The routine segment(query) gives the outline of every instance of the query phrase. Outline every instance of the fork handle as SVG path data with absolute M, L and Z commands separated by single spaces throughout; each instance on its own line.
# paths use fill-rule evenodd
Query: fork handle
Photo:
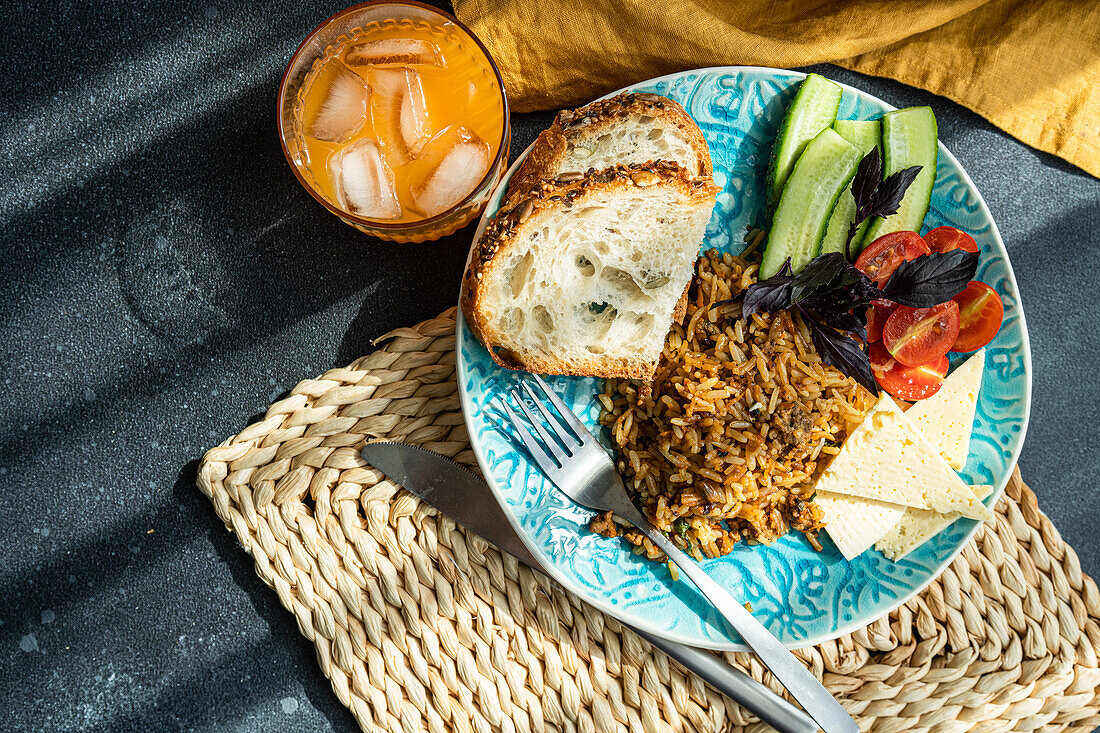
M 623 512 L 618 507 L 615 512 L 640 529 L 688 576 L 781 684 L 826 733 L 857 733 L 859 729 L 856 723 L 816 677 L 807 670 L 740 602 L 703 570 L 701 566 L 676 546 L 632 506 Z
M 715 653 L 675 642 L 655 636 L 621 622 L 711 686 L 774 728 L 781 733 L 817 733 L 819 726 L 805 712 L 761 683 L 726 663 Z

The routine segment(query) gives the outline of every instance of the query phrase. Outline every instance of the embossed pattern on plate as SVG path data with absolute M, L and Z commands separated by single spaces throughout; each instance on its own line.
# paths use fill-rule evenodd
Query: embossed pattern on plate
M 604 538 L 586 531 L 591 512 L 572 503 L 543 478 L 501 431 L 502 417 L 494 401 L 512 382 L 512 373 L 497 366 L 460 319 L 457 336 L 458 384 L 467 427 L 481 467 L 521 537 L 560 583 L 593 605 L 657 635 L 709 648 L 744 649 L 688 580 L 672 581 L 665 567 L 634 556 L 621 540 Z M 789 647 L 807 646 L 831 639 L 870 623 L 915 595 L 957 554 L 976 529 L 974 520 L 959 520 L 902 561 L 894 564 L 874 549 L 847 563 L 823 533 L 824 552 L 816 552 L 801 535 L 791 534 L 771 546 L 738 546 L 729 556 L 704 562 L 707 571 L 752 605 L 755 615 Z M 699 124 L 711 148 L 716 181 L 722 188 L 702 245 L 737 253 L 742 247 L 745 228 L 760 218 L 766 170 L 772 143 L 787 104 L 803 75 L 795 72 L 749 67 L 729 67 L 685 72 L 644 82 L 627 89 L 666 95 L 682 103 Z M 992 507 L 1007 483 L 1025 434 L 1030 402 L 1030 357 L 1026 328 L 1013 272 L 997 229 L 982 198 L 958 162 L 941 143 L 935 188 L 925 230 L 948 223 L 972 234 L 982 248 L 978 278 L 994 287 L 1005 302 L 1005 321 L 996 339 L 987 347 L 985 370 L 968 462 L 962 474 L 969 483 L 992 483 L 997 489 L 986 501 Z M 597 429 L 599 380 L 558 377 L 548 380 L 595 433 Z M 872 119 L 894 107 L 846 85 L 838 116 L 843 119 Z M 477 236 L 498 205 L 515 165 L 489 203 Z

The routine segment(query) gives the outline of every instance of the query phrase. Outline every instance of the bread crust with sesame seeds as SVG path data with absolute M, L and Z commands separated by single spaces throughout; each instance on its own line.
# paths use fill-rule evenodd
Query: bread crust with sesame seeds
M 596 101 L 578 109 L 559 112 L 550 128 L 540 134 L 510 183 L 508 201 L 513 200 L 543 180 L 571 172 L 581 173 L 591 169 L 599 170 L 614 165 L 666 160 L 680 164 L 692 176 L 711 177 L 712 165 L 708 146 L 699 127 L 682 106 L 673 100 L 656 94 L 631 92 Z

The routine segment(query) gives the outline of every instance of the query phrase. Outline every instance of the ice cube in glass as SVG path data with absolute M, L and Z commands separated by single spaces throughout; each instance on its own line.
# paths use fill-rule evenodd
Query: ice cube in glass
M 373 90 L 372 113 L 375 131 L 386 150 L 387 160 L 394 166 L 402 165 L 413 159 L 430 136 L 431 131 L 422 84 L 418 73 L 411 69 L 382 69 L 371 69 L 370 79 Z
M 347 211 L 371 219 L 385 220 L 398 218 L 401 214 L 401 207 L 395 191 L 393 173 L 382 156 L 379 146 L 373 139 L 365 138 L 349 145 L 332 158 L 330 166 L 335 186 L 337 203 Z
M 361 129 L 366 121 L 369 108 L 370 89 L 365 80 L 339 63 L 331 63 L 329 69 L 322 70 L 328 73 L 317 78 L 313 84 L 327 85 L 327 94 L 307 128 L 307 134 L 314 138 L 328 142 L 339 143 L 345 142 Z
M 489 145 L 467 128 L 460 126 L 450 126 L 439 133 L 424 145 L 417 159 L 409 165 L 409 176 L 413 206 L 427 217 L 432 217 L 445 211 L 459 203 L 476 188 L 487 172 L 490 162 Z
M 445 67 L 445 62 L 439 48 L 431 42 L 420 39 L 398 38 L 389 38 L 354 45 L 346 52 L 345 61 L 349 66 L 398 66 L 425 65 Z

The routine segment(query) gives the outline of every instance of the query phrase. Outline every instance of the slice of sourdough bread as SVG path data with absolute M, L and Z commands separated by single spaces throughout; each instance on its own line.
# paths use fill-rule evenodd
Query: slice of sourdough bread
M 575 176 L 544 181 L 510 206 L 499 210 L 474 248 L 463 281 L 460 305 L 473 332 L 502 366 L 549 374 L 652 379 L 674 314 L 692 277 L 694 264 L 719 189 L 709 177 L 694 176 L 674 163 L 660 161 L 591 171 L 579 179 Z
M 677 163 L 691 176 L 711 176 L 712 165 L 708 146 L 698 126 L 682 106 L 669 98 L 647 93 L 625 93 L 606 99 L 597 101 L 576 110 L 561 110 L 550 128 L 541 133 L 509 184 L 509 202 L 523 195 L 541 180 L 567 173 L 603 169 L 614 165 L 666 160 Z

